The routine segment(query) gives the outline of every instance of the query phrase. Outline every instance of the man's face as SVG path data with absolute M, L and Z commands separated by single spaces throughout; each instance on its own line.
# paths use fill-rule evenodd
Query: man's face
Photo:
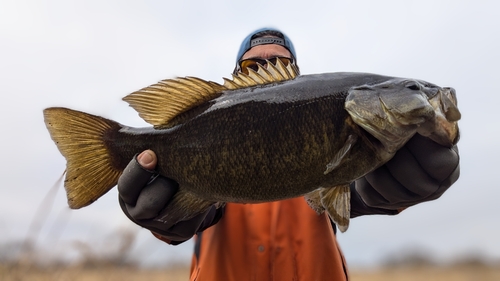
M 284 57 L 291 58 L 292 56 L 290 52 L 284 47 L 280 45 L 272 44 L 268 44 L 264 45 L 259 45 L 254 47 L 249 50 L 242 56 L 241 60 L 250 59 L 268 59 L 274 57 Z
M 243 55 L 240 61 L 236 70 L 244 73 L 248 74 L 247 68 L 250 68 L 257 72 L 257 63 L 262 65 L 263 67 L 268 68 L 265 60 L 270 59 L 274 65 L 276 61 L 271 59 L 278 57 L 281 58 L 292 58 L 290 51 L 284 47 L 280 45 L 272 44 L 265 44 L 256 46 L 250 49 L 245 53 Z M 286 61 L 282 59 L 279 59 L 286 65 L 291 61 Z

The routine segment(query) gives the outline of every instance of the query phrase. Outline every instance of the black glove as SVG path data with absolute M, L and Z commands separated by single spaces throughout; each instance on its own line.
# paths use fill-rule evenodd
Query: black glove
M 158 175 L 154 170 L 148 170 L 139 164 L 137 158 L 141 159 L 143 164 L 149 168 L 153 169 L 156 164 L 156 157 L 150 161 L 144 159 L 155 155 L 152 151 L 142 153 L 134 158 L 127 166 L 118 181 L 119 203 L 123 211 L 128 218 L 140 226 L 148 229 L 154 233 L 157 237 L 174 245 L 179 244 L 189 239 L 198 232 L 202 231 L 217 222 L 222 215 L 222 209 L 216 210 L 215 205 L 205 212 L 190 219 L 185 221 L 181 221 L 168 228 L 164 223 L 154 220 L 157 216 L 165 207 L 177 191 L 178 185 L 176 182 Z M 143 155 L 149 153 L 151 155 Z
M 351 186 L 351 217 L 372 214 L 395 214 L 408 207 L 423 202 L 439 198 L 458 178 L 460 173 L 458 149 L 456 145 L 451 148 L 444 147 L 427 138 L 417 134 L 409 140 L 407 144 L 399 150 L 391 160 L 374 171 L 357 180 Z

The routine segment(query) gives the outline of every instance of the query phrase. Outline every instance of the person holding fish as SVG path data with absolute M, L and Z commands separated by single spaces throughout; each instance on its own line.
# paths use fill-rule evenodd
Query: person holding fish
M 131 161 L 120 178 L 118 184 L 120 206 L 129 219 L 139 225 L 152 231 L 156 237 L 172 245 L 180 244 L 195 236 L 195 247 L 190 280 L 347 280 L 347 267 L 336 240 L 337 226 L 326 213 L 319 215 L 311 208 L 303 197 L 258 204 L 246 204 L 228 203 L 223 207 L 213 206 L 193 218 L 179 221 L 174 224 L 165 224 L 155 218 L 170 202 L 178 188 L 177 183 L 154 172 L 157 162 L 156 153 L 147 149 Z M 366 215 L 396 215 L 406 208 L 423 202 L 439 198 L 459 177 L 459 156 L 456 144 L 449 148 L 416 133 L 388 162 L 350 184 L 350 218 Z M 234 73 L 257 71 L 259 64 L 264 67 L 269 63 L 276 64 L 278 60 L 285 65 L 295 65 L 298 74 L 297 56 L 293 44 L 285 34 L 274 28 L 263 28 L 249 34 L 243 41 L 238 52 Z
M 194 236 L 196 240 L 191 275 L 192 280 L 347 280 L 347 268 L 336 240 L 336 231 L 346 232 L 351 218 L 376 214 L 395 215 L 408 207 L 440 197 L 459 177 L 458 124 L 460 117 L 455 90 L 419 80 L 364 73 L 341 72 L 299 75 L 296 52 L 289 38 L 277 29 L 265 28 L 248 35 L 240 46 L 232 79 L 224 79 L 224 85 L 194 77 L 166 79 L 128 95 L 124 98 L 152 128 L 133 128 L 99 116 L 63 107 L 44 108 L 44 120 L 51 137 L 67 162 L 64 184 L 69 207 L 75 209 L 89 205 L 118 184 L 120 206 L 130 220 L 152 231 L 156 237 L 172 245 L 180 244 Z

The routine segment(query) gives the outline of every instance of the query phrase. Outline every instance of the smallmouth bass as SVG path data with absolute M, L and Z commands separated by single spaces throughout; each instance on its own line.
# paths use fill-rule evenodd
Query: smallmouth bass
M 51 136 L 67 163 L 65 186 L 70 208 L 80 208 L 90 204 L 115 186 L 121 173 L 134 155 L 148 149 L 154 150 L 158 157 L 158 173 L 179 183 L 179 190 L 157 219 L 169 225 L 193 217 L 215 204 L 221 205 L 226 202 L 253 203 L 281 200 L 305 195 L 310 206 L 319 213 L 326 211 L 342 232 L 348 228 L 350 213 L 350 199 L 349 184 L 387 162 L 416 133 L 429 137 L 441 144 L 450 147 L 458 141 L 458 121 L 461 116 L 456 104 L 456 94 L 452 88 L 443 88 L 420 80 L 397 78 L 365 73 L 330 73 L 298 76 L 292 65 L 283 66 L 280 61 L 275 65 L 268 63 L 268 68 L 233 75 L 233 80 L 225 79 L 224 85 L 192 77 L 164 80 L 129 95 L 124 98 L 152 128 L 132 128 L 104 118 L 65 108 L 48 108 L 44 110 L 45 122 Z

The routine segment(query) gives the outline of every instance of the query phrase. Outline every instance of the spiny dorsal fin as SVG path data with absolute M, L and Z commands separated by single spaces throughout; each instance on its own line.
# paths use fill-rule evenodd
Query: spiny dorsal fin
M 279 59 L 275 65 L 268 61 L 266 69 L 260 64 L 257 71 L 248 68 L 250 74 L 239 73 L 233 75 L 233 81 L 224 77 L 224 86 L 211 81 L 207 81 L 193 77 L 189 77 L 163 80 L 157 83 L 130 94 L 122 99 L 129 103 L 139 114 L 145 121 L 157 127 L 166 127 L 177 116 L 195 107 L 220 96 L 224 90 L 232 90 L 277 82 L 292 79 L 298 76 L 298 70 L 295 65 L 289 63 L 286 67 Z
M 289 64 L 285 66 L 281 60 L 277 59 L 275 65 L 270 62 L 271 61 L 266 60 L 267 66 L 266 68 L 259 64 L 257 72 L 249 68 L 248 69 L 249 74 L 241 73 L 233 74 L 233 80 L 230 80 L 224 77 L 224 86 L 229 89 L 238 89 L 248 87 L 293 79 L 298 76 L 298 71 L 297 67 L 293 64 Z
M 211 81 L 207 81 L 193 77 L 184 77 L 186 78 L 167 79 L 130 94 L 122 99 L 129 103 L 139 114 L 145 121 L 155 126 L 165 126 L 176 116 L 188 110 L 215 98 L 221 95 L 225 87 L 217 83 Z

